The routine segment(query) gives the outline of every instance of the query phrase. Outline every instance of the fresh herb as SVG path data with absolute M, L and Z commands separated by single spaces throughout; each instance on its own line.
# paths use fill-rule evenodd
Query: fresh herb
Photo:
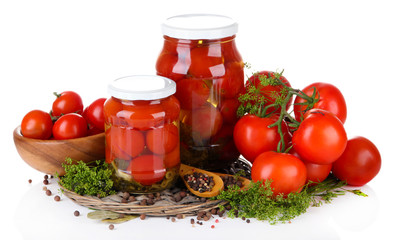
M 355 190 L 346 190 L 341 188 L 347 184 L 330 175 L 325 181 L 312 186 L 311 183 L 306 185 L 300 193 L 290 193 L 286 198 L 282 195 L 274 196 L 270 185 L 272 181 L 260 182 L 251 182 L 250 186 L 242 190 L 236 185 L 225 191 L 223 191 L 215 198 L 228 201 L 232 208 L 228 213 L 230 217 L 234 217 L 237 215 L 240 217 L 251 218 L 255 218 L 263 221 L 267 221 L 271 224 L 275 224 L 279 222 L 287 222 L 304 213 L 305 213 L 310 206 L 320 206 L 323 202 L 328 203 L 333 199 L 340 195 L 344 195 L 346 191 L 354 193 Z M 357 190 L 359 196 L 361 195 L 359 190 Z
M 97 160 L 92 162 L 88 164 L 82 161 L 79 161 L 75 164 L 73 164 L 73 160 L 70 158 L 66 158 L 66 164 L 62 164 L 65 171 L 65 175 L 61 177 L 58 176 L 60 185 L 69 190 L 81 195 L 92 195 L 100 197 L 104 197 L 116 193 L 113 189 L 113 182 L 111 179 L 112 171 L 108 168 L 108 164 L 101 160 Z

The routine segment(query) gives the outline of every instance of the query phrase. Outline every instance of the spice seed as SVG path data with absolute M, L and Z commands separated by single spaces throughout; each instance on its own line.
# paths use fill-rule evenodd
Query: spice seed
M 146 214 L 141 214 L 140 217 L 141 220 L 145 220 L 146 218 Z
M 47 179 L 45 179 L 44 181 L 43 179 L 43 184 L 46 185 L 50 184 L 49 183 Z
M 110 224 L 109 227 L 110 230 L 113 230 L 114 229 L 114 225 L 112 224 Z
M 57 194 L 54 198 L 55 201 L 60 201 L 60 198 Z
M 173 216 L 171 219 L 172 222 L 175 222 L 176 220 Z
M 32 183 L 32 179 L 29 179 L 28 182 L 31 183 Z
M 215 225 L 211 225 L 211 228 L 214 229 L 215 227 Z
M 74 216 L 78 217 L 80 214 L 81 213 L 77 210 L 75 211 L 74 212 Z
M 246 222 L 249 223 L 250 223 L 250 219 L 247 219 Z
M 48 188 L 46 191 L 46 195 L 49 196 L 53 195 L 52 194 L 52 193 Z

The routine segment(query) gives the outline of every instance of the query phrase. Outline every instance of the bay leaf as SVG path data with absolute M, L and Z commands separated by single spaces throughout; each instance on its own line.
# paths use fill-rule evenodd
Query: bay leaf
M 107 223 L 114 224 L 118 224 L 132 220 L 140 216 L 138 215 L 125 214 L 123 217 L 121 217 L 114 219 L 105 219 L 101 220 L 102 222 Z
M 93 219 L 103 220 L 104 219 L 114 219 L 119 218 L 120 214 L 118 213 L 113 212 L 104 210 L 95 210 L 97 211 L 89 212 L 87 215 L 88 218 Z

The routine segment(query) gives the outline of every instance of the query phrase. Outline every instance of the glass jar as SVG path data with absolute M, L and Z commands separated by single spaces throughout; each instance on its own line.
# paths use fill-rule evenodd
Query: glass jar
M 237 31 L 237 23 L 230 18 L 218 15 L 197 15 L 182 15 L 169 18 L 162 25 L 164 40 L 163 48 L 156 62 L 157 75 L 173 79 L 177 84 L 177 90 L 175 95 L 180 102 L 181 108 L 180 120 L 181 156 L 181 162 L 200 168 L 211 170 L 226 168 L 240 156 L 233 142 L 233 130 L 237 120 L 238 96 L 244 86 L 244 65 L 235 43 L 235 35 Z
M 160 76 L 131 76 L 117 79 L 108 85 L 108 92 L 112 95 L 104 104 L 106 146 L 106 160 L 113 172 L 114 187 L 119 191 L 136 192 L 155 192 L 171 187 L 177 180 L 180 163 L 179 138 L 179 119 L 180 105 L 178 100 L 173 95 L 177 89 L 174 81 Z

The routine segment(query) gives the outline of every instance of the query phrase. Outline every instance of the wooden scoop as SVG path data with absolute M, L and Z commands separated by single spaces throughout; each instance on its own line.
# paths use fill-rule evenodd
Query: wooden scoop
M 242 187 L 239 189 L 243 190 L 247 188 L 250 184 L 251 180 L 248 179 L 240 176 L 238 178 L 240 179 L 242 183 Z M 234 177 L 234 175 L 222 173 L 214 173 L 216 174 L 220 176 L 220 177 L 223 176 L 230 176 Z
M 219 175 L 218 175 L 214 173 L 197 168 L 193 167 L 183 164 L 181 164 L 179 173 L 186 186 L 189 190 L 192 193 L 197 196 L 202 197 L 208 198 L 213 197 L 218 195 L 221 190 L 223 190 L 224 185 L 222 180 Z M 211 191 L 202 192 L 196 191 L 192 189 L 184 178 L 185 175 L 189 174 L 193 174 L 195 172 L 202 173 L 212 177 L 215 184 Z

